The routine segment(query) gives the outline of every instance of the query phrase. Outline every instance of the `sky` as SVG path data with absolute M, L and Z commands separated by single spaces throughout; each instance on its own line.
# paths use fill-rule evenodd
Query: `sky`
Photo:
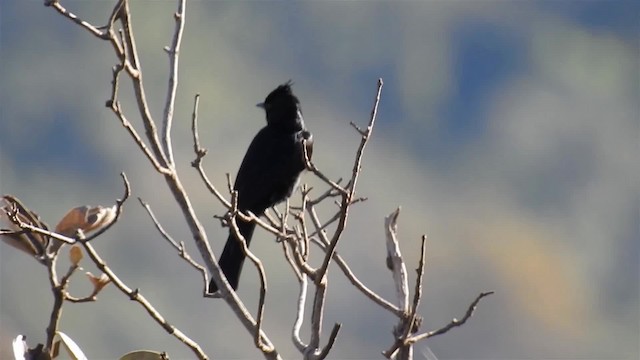
M 367 124 L 379 77 L 384 80 L 378 120 L 364 158 L 359 194 L 369 200 L 352 208 L 349 225 L 337 249 L 364 283 L 393 301 L 393 281 L 385 266 L 384 217 L 401 205 L 398 237 L 413 281 L 422 233 L 428 235 L 424 297 L 419 311 L 425 318 L 423 330 L 438 328 L 462 314 L 480 291 L 494 290 L 465 326 L 417 345 L 415 358 L 465 359 L 637 359 L 640 355 L 640 259 L 638 142 L 640 118 L 640 6 L 634 1 L 314 1 L 188 1 L 173 135 L 177 167 L 217 255 L 227 235 L 213 218 L 225 210 L 207 191 L 190 165 L 193 158 L 190 123 L 194 94 L 201 94 L 199 117 L 207 172 L 219 189 L 226 188 L 225 172 L 234 174 L 253 135 L 264 125 L 263 113 L 255 107 L 276 86 L 292 78 L 309 129 L 314 133 L 314 162 L 333 179 L 349 176 L 359 138 L 348 123 Z M 131 179 L 133 195 L 119 224 L 94 242 L 98 251 L 129 286 L 138 287 L 167 318 L 217 358 L 259 358 L 251 339 L 222 301 L 201 298 L 202 281 L 160 237 L 135 197 L 148 201 L 167 230 L 198 254 L 163 180 L 146 161 L 105 104 L 111 89 L 111 68 L 117 61 L 110 46 L 37 1 L 0 3 L 0 193 L 15 195 L 53 226 L 72 206 L 112 204 L 122 194 L 121 171 Z M 139 348 L 163 350 L 176 359 L 193 358 L 188 350 L 149 319 L 141 309 L 110 285 L 94 304 L 66 304 L 61 329 L 79 343 L 90 359 L 110 359 Z M 9 356 L 11 338 L 23 333 L 32 342 L 43 342 L 52 302 L 45 271 L 36 262 L 3 243 L 0 247 L 0 359 Z M 351 287 L 337 267 L 330 269 L 325 335 L 336 320 L 344 324 L 331 357 L 346 359 L 380 358 L 380 352 L 391 345 L 394 318 Z M 163 110 L 169 65 L 163 49 L 171 40 L 176 1 L 143 1 L 132 4 L 133 23 L 152 115 L 159 121 Z M 273 238 L 263 231 L 257 233 L 251 249 L 265 262 L 269 284 L 265 330 L 285 357 L 299 357 L 289 338 L 298 286 Z M 96 25 L 103 25 L 110 13 L 111 1 L 61 1 L 67 9 Z M 252 310 L 258 301 L 256 272 L 245 268 L 239 293 Z M 141 126 L 125 82 L 120 95 L 134 125 Z M 79 296 L 90 290 L 80 273 L 72 280 L 71 291 Z M 302 179 L 322 191 L 324 185 L 308 173 Z M 85 270 L 97 272 L 87 261 Z

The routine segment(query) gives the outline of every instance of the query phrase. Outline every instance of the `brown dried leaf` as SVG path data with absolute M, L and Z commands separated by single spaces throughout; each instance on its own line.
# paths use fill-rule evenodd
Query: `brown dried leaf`
M 100 277 L 97 277 L 90 272 L 86 272 L 86 274 L 92 284 L 93 284 L 94 288 L 94 293 L 96 294 L 109 283 L 111 282 L 107 275 L 103 273 Z
M 107 207 L 97 206 L 93 207 L 85 206 L 82 206 L 71 209 L 56 226 L 56 232 L 70 237 L 74 236 L 77 230 L 81 230 L 85 233 L 88 233 L 97 230 L 110 223 L 115 218 L 116 207 Z
M 75 244 L 73 245 L 72 245 L 69 251 L 70 262 L 74 265 L 78 265 L 82 259 L 83 258 L 83 254 L 80 246 L 76 244 Z
M 1 235 L 0 237 L 5 243 L 33 256 L 42 256 L 49 241 L 48 237 L 43 235 L 26 231 L 21 231 L 21 229 L 15 221 L 16 217 L 20 222 L 28 224 L 48 231 L 48 226 L 40 220 L 37 214 L 29 210 L 15 197 L 11 195 L 3 195 L 0 199 L 0 228 L 6 228 L 17 232 L 14 234 Z
M 56 226 L 55 231 L 60 234 L 70 237 L 74 237 L 79 230 L 86 234 L 98 230 L 107 225 L 115 218 L 116 212 L 116 206 L 110 207 L 97 206 L 93 207 L 87 206 L 79 206 L 68 211 L 67 213 Z M 52 248 L 52 252 L 56 252 L 63 243 L 59 241 L 54 241 Z

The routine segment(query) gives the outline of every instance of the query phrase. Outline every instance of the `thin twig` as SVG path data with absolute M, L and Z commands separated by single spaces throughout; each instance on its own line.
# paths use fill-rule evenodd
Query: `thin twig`
M 292 329 L 292 341 L 297 348 L 302 354 L 306 350 L 308 345 L 303 342 L 300 335 L 301 328 L 304 320 L 304 314 L 306 302 L 307 292 L 307 276 L 303 274 L 303 275 L 299 277 L 299 294 L 297 303 L 297 307 L 296 316 Z
M 308 261 L 309 253 L 309 238 L 306 224 L 304 215 L 306 210 L 308 199 L 308 189 L 306 184 L 304 184 L 302 192 L 302 203 L 300 212 L 295 216 L 299 223 L 301 232 L 300 242 L 304 245 L 301 253 L 302 257 L 305 261 Z
M 290 243 L 285 241 L 281 242 L 285 257 L 296 277 L 299 281 L 303 276 L 303 275 L 296 265 L 295 261 L 292 256 L 290 247 Z
M 83 20 L 74 14 L 70 12 L 65 8 L 56 0 L 45 0 L 44 4 L 47 6 L 53 7 L 56 11 L 73 22 L 79 25 L 92 34 L 97 37 L 103 40 L 108 40 L 109 36 L 107 31 L 102 31 L 95 26 L 86 21 Z
M 353 122 L 350 122 L 350 124 L 356 131 L 360 133 L 361 136 L 365 136 L 366 135 L 366 131 L 361 129 L 358 125 Z
M 462 319 L 458 320 L 454 318 L 450 323 L 439 329 L 420 334 L 412 337 L 406 340 L 407 343 L 415 343 L 421 340 L 446 333 L 453 328 L 461 326 L 472 316 L 480 300 L 485 297 L 494 294 L 494 291 L 487 292 L 483 292 L 478 295 L 475 300 L 471 303 Z
M 327 285 L 327 280 L 324 276 L 321 281 L 315 280 L 316 290 L 314 296 L 313 306 L 311 316 L 311 331 L 309 344 L 304 354 L 306 358 L 313 358 L 312 356 L 317 353 L 319 348 L 322 329 L 323 315 L 324 315 Z
M 68 293 L 66 294 L 65 295 L 65 300 L 70 302 L 73 303 L 78 303 L 95 302 L 97 299 L 96 295 L 92 293 L 91 295 L 84 297 L 80 298 L 74 297 L 68 294 Z
M 27 231 L 43 235 L 59 240 L 68 244 L 74 244 L 76 240 L 73 238 L 65 236 L 49 230 L 42 229 L 38 227 L 26 223 L 19 219 L 13 223 L 22 229 Z
M 285 225 L 283 228 L 283 224 L 280 220 L 280 222 L 276 221 L 273 215 L 270 210 L 273 209 L 273 210 L 277 210 L 278 209 L 274 206 L 271 208 L 266 210 L 262 217 L 264 217 L 272 227 L 277 228 L 279 227 L 283 233 L 287 233 L 289 229 L 288 230 Z M 280 218 L 279 212 L 275 211 L 278 218 Z M 288 210 L 288 201 L 287 199 L 286 206 Z
M 416 270 L 417 274 L 414 292 L 414 297 L 412 305 L 411 314 L 411 318 L 408 324 L 404 339 L 410 334 L 417 331 L 416 324 L 416 320 L 418 308 L 422 297 L 423 280 L 424 272 L 426 261 L 426 242 L 427 238 L 426 235 L 423 235 L 421 240 L 421 252 L 418 269 Z
M 141 66 L 135 40 L 134 33 L 132 29 L 131 14 L 129 6 L 129 0 L 124 0 L 124 12 L 120 19 L 122 23 L 124 32 L 124 38 L 126 39 L 125 50 L 125 55 L 131 64 L 131 67 L 126 67 L 128 73 L 132 79 L 135 96 L 144 127 L 145 127 L 147 139 L 148 139 L 156 159 L 166 168 L 168 161 L 162 147 L 161 148 L 155 123 L 149 109 L 143 82 L 142 77 Z
M 335 189 L 336 188 L 331 187 L 317 198 L 315 199 L 310 199 L 309 202 L 312 205 L 316 205 L 318 204 L 328 197 L 335 197 L 340 196 L 341 193 Z M 342 177 L 335 182 L 339 185 L 342 180 Z
M 323 360 L 327 357 L 335 342 L 340 329 L 341 329 L 342 324 L 340 323 L 336 323 L 333 328 L 330 334 L 327 344 L 314 360 Z
M 169 73 L 168 87 L 163 120 L 163 131 L 164 137 L 163 142 L 164 150 L 168 157 L 168 166 L 175 166 L 173 155 L 171 137 L 171 132 L 178 81 L 179 52 L 185 23 L 185 14 L 186 0 L 180 0 L 178 9 L 174 16 L 176 23 L 173 40 L 171 46 L 167 51 L 169 55 L 170 68 Z
M 296 265 L 296 263 L 291 253 L 293 251 L 297 251 L 291 246 L 291 242 L 281 241 L 285 258 L 290 265 L 292 270 L 296 276 L 297 280 L 302 282 L 303 275 L 301 271 Z M 287 225 L 289 213 L 290 202 L 288 198 L 285 203 L 285 211 L 279 215 L 281 232 L 286 233 L 287 231 Z
M 281 215 L 280 213 L 281 225 L 281 229 L 280 229 L 282 233 L 287 233 L 287 228 L 286 226 L 288 222 L 290 203 L 289 199 L 287 199 L 285 203 L 285 210 Z
M 118 40 L 115 34 L 114 27 L 115 23 L 120 17 L 123 13 L 124 0 L 119 0 L 114 7 L 107 23 L 105 33 L 107 34 L 109 41 L 112 45 L 116 54 L 120 58 L 124 58 L 124 47 L 122 42 Z
M 348 215 L 348 210 L 354 197 L 356 186 L 360 171 L 365 147 L 370 138 L 377 115 L 377 111 L 380 99 L 383 83 L 382 79 L 378 79 L 377 91 L 370 118 L 366 134 L 362 136 L 360 144 L 357 150 L 352 173 L 352 177 L 349 183 L 349 189 L 348 193 L 342 193 L 342 199 L 341 214 L 337 228 L 329 245 L 322 265 L 318 270 L 318 276 L 315 280 L 317 283 L 325 277 L 330 262 L 339 240 L 346 226 Z
M 207 153 L 207 149 L 203 148 L 200 144 L 198 126 L 198 113 L 200 94 L 195 95 L 192 116 L 192 126 L 193 146 L 196 157 L 192 162 L 191 165 L 196 168 L 206 186 L 211 193 L 215 195 L 218 200 L 229 210 L 231 207 L 231 203 L 220 193 L 209 179 L 202 166 L 202 160 Z
M 305 165 L 308 170 L 312 172 L 319 178 L 336 190 L 345 195 L 347 191 L 337 183 L 328 178 L 324 173 L 320 171 L 317 167 L 312 161 L 309 156 L 306 144 L 303 144 L 302 149 L 303 147 L 303 154 L 305 162 Z
M 203 292 L 207 292 L 209 280 L 207 273 L 206 268 L 193 259 L 187 252 L 185 248 L 184 242 L 177 243 L 166 231 L 159 222 L 152 210 L 149 204 L 145 202 L 139 197 L 138 198 L 139 202 L 145 209 L 150 217 L 156 228 L 160 233 L 164 239 L 165 239 L 177 250 L 179 255 L 193 267 L 200 272 L 203 277 L 204 285 Z
M 129 121 L 122 111 L 121 106 L 119 100 L 111 103 L 112 104 L 111 108 L 120 121 L 122 125 L 130 134 L 134 141 L 159 173 L 167 175 L 171 173 L 171 171 L 159 162 L 157 158 L 149 149 L 138 133 Z M 117 86 L 117 74 L 114 74 L 114 81 L 116 84 L 114 87 Z
M 131 187 L 127 177 L 125 173 L 121 171 L 120 175 L 123 181 L 124 188 L 124 192 L 122 198 L 116 200 L 116 209 L 114 218 L 109 223 L 102 227 L 97 231 L 86 237 L 85 241 L 90 241 L 96 238 L 104 233 L 110 229 L 120 218 L 122 214 L 123 210 L 124 203 L 127 201 L 131 194 Z
M 288 237 L 284 239 L 291 247 L 292 256 L 295 262 L 296 267 L 303 273 L 308 276 L 311 280 L 315 282 L 317 270 L 311 267 L 304 259 L 300 250 L 299 251 L 300 246 L 297 240 L 302 234 L 296 234 L 296 237 Z
M 202 148 L 200 145 L 198 127 L 198 112 L 200 99 L 200 95 L 199 93 L 194 96 L 194 101 L 192 113 L 192 132 L 194 147 L 194 151 L 197 155 L 197 159 L 202 157 L 207 153 L 206 149 Z
M 258 271 L 260 280 L 260 292 L 257 316 L 256 317 L 256 327 L 254 333 L 254 342 L 256 346 L 265 353 L 274 351 L 273 345 L 262 342 L 261 332 L 267 288 L 266 274 L 264 268 L 260 259 L 249 250 L 246 240 L 237 225 L 236 216 L 238 213 L 238 194 L 236 190 L 232 194 L 232 207 L 230 217 L 230 227 L 235 239 L 238 241 L 241 247 L 242 251 L 250 261 L 254 264 Z
M 168 241 L 175 249 L 179 250 L 180 248 L 179 244 L 167 233 L 159 222 L 152 210 L 149 204 L 145 202 L 142 198 L 138 197 L 139 202 L 147 212 L 156 228 L 160 233 L 164 239 Z
M 226 172 L 228 173 L 225 174 L 227 182 L 227 187 L 230 194 L 234 191 L 234 188 L 231 181 L 230 173 Z

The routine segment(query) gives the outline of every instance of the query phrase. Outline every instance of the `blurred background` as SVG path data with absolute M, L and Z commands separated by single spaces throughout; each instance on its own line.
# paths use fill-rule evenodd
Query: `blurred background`
M 348 177 L 359 138 L 348 123 L 367 124 L 379 76 L 385 80 L 378 121 L 364 159 L 359 195 L 370 199 L 352 208 L 349 226 L 338 248 L 364 283 L 394 302 L 393 282 L 385 266 L 384 217 L 401 205 L 398 236 L 413 280 L 419 255 L 420 235 L 429 235 L 423 304 L 423 331 L 437 328 L 462 315 L 477 293 L 491 289 L 497 293 L 483 301 L 467 325 L 418 345 L 415 358 L 462 359 L 633 359 L 639 358 L 639 262 L 640 246 L 638 186 L 640 3 L 617 1 L 296 2 L 212 1 L 189 2 L 180 61 L 180 78 L 173 135 L 177 167 L 217 255 L 228 234 L 213 217 L 225 211 L 207 191 L 190 165 L 193 156 L 190 122 L 194 94 L 202 94 L 199 116 L 202 145 L 209 149 L 204 168 L 220 190 L 226 187 L 225 172 L 234 175 L 251 138 L 265 124 L 262 110 L 253 107 L 278 85 L 293 78 L 307 124 L 315 136 L 314 162 L 331 178 Z M 38 1 L 3 1 L 0 5 L 0 193 L 16 195 L 53 227 L 69 208 L 81 205 L 111 205 L 123 192 L 120 171 L 128 174 L 134 192 L 120 223 L 93 243 L 108 263 L 130 287 L 138 287 L 166 318 L 203 346 L 215 359 L 262 357 L 223 301 L 201 298 L 202 280 L 159 235 L 135 197 L 148 201 L 167 230 L 200 258 L 163 179 L 155 173 L 105 104 L 110 94 L 111 68 L 117 61 L 109 44 L 98 39 Z M 114 359 L 126 352 L 143 348 L 167 351 L 173 360 L 194 358 L 187 349 L 152 322 L 142 308 L 111 286 L 100 293 L 98 303 L 66 304 L 60 328 L 80 344 L 90 359 Z M 10 339 L 24 333 L 31 345 L 43 342 L 53 300 L 44 267 L 3 243 L 0 247 L 0 359 L 10 358 Z M 331 359 L 376 359 L 392 342 L 393 316 L 364 297 L 333 266 L 326 308 L 325 337 L 335 321 L 344 323 Z M 171 40 L 176 1 L 134 1 L 131 8 L 151 114 L 161 121 L 169 66 L 163 49 Z M 289 340 L 298 288 L 277 244 L 265 231 L 258 231 L 251 248 L 264 261 L 270 282 L 264 328 L 284 357 L 300 357 Z M 63 6 L 95 25 L 104 25 L 115 1 L 62 1 Z M 246 265 L 239 293 L 254 313 L 258 296 L 256 271 Z M 128 81 L 121 82 L 121 99 L 131 121 L 141 129 Z M 71 283 L 71 292 L 78 297 L 90 293 L 88 282 L 80 272 Z M 324 186 L 307 173 L 302 180 L 323 192 Z M 86 259 L 85 271 L 98 272 Z

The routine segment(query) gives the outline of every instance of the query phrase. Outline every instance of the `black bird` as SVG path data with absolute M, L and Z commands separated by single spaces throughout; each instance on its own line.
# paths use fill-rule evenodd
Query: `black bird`
M 279 86 L 268 95 L 263 103 L 256 105 L 265 109 L 267 125 L 259 131 L 250 144 L 241 164 L 233 187 L 238 193 L 238 209 L 243 212 L 250 211 L 259 217 L 266 209 L 279 203 L 290 197 L 298 182 L 300 174 L 305 168 L 303 144 L 306 144 L 308 156 L 311 156 L 313 143 L 312 134 L 306 130 L 298 98 L 291 91 L 291 81 Z M 245 256 L 238 241 L 230 228 L 230 233 L 219 261 L 220 266 L 234 290 L 237 288 Z M 245 222 L 237 218 L 238 228 L 249 246 L 255 227 L 255 222 Z M 218 286 L 212 279 L 209 285 L 209 292 L 217 292 Z

